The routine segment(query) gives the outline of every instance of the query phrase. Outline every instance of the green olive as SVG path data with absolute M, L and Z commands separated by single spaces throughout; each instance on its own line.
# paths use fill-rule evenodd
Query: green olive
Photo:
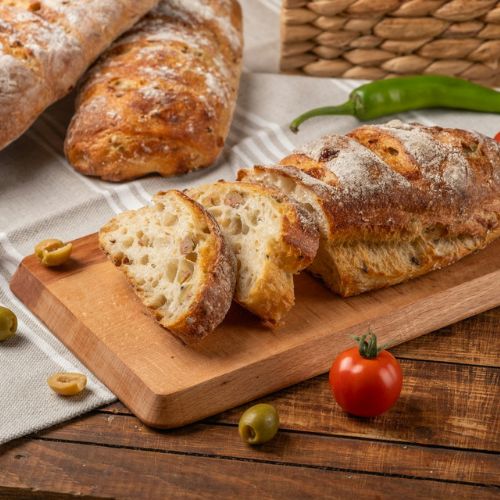
M 64 244 L 61 240 L 53 239 L 49 239 L 39 242 L 35 247 L 35 253 L 42 264 L 49 267 L 62 265 L 70 258 L 72 247 L 71 243 Z
M 17 318 L 15 314 L 9 309 L 0 305 L 0 341 L 6 340 L 11 337 L 16 333 L 17 329 Z
M 87 383 L 87 377 L 81 373 L 69 372 L 67 373 L 56 373 L 52 375 L 47 379 L 47 383 L 54 392 L 63 396 L 72 396 L 78 394 L 83 391 Z
M 253 445 L 264 443 L 272 439 L 277 433 L 279 426 L 279 416 L 277 411 L 272 405 L 266 404 L 257 404 L 247 409 L 242 415 L 239 421 L 239 433 L 243 441 Z

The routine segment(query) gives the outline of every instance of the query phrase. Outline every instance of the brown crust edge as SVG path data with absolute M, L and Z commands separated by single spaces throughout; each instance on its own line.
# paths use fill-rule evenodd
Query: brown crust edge
M 284 254 L 283 270 L 287 272 L 296 273 L 302 270 L 310 264 L 316 255 L 319 243 L 319 233 L 316 222 L 310 214 L 297 202 L 289 198 L 281 191 L 276 188 L 254 182 L 240 181 L 236 182 L 218 181 L 226 184 L 230 184 L 247 186 L 260 192 L 264 191 L 271 197 L 280 204 L 280 210 L 283 215 L 283 222 L 282 229 L 283 233 L 281 243 L 285 243 L 287 248 L 286 252 L 280 252 Z M 293 264 L 293 260 L 298 261 Z
M 177 323 L 167 328 L 187 344 L 196 343 L 212 332 L 224 319 L 232 303 L 236 281 L 236 260 L 231 248 L 227 243 L 215 219 L 203 206 L 180 191 L 172 190 L 192 206 L 200 215 L 206 219 L 212 234 L 216 237 L 218 248 L 214 249 L 215 257 L 215 262 L 201 292 L 197 295 L 197 299 L 193 301 L 193 305 Z M 190 323 L 189 318 L 193 318 L 195 320 Z

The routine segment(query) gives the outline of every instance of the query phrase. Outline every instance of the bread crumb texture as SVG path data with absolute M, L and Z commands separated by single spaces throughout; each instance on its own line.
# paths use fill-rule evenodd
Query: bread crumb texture
M 318 246 L 318 234 L 315 222 L 301 206 L 289 200 L 280 191 L 249 183 L 221 182 L 189 190 L 188 194 L 205 206 L 217 221 L 234 252 L 237 260 L 237 281 L 235 295 L 235 300 L 262 318 L 267 325 L 275 326 L 280 324 L 284 316 L 294 304 L 293 275 L 306 267 L 313 259 Z

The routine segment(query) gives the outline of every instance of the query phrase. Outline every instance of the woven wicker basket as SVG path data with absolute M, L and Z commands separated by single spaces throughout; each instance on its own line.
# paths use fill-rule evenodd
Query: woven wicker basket
M 316 76 L 373 79 L 410 74 L 444 74 L 457 76 L 492 86 L 500 86 L 500 2 L 494 0 L 283 0 L 281 21 L 282 35 L 281 68 L 283 72 L 302 73 Z

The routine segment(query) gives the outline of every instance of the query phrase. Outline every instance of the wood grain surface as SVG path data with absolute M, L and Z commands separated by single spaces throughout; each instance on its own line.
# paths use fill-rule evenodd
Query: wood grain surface
M 248 447 L 239 440 L 236 424 L 244 406 L 180 429 L 160 431 L 145 426 L 121 403 L 116 403 L 84 417 L 0 447 L 0 498 L 100 498 L 210 498 L 278 499 L 331 498 L 433 498 L 498 498 L 500 494 L 500 452 L 498 411 L 500 395 L 500 307 L 392 349 L 401 361 L 404 377 L 402 397 L 388 413 L 373 419 L 359 419 L 345 416 L 334 402 L 324 375 L 261 399 L 274 404 L 279 411 L 282 425 L 275 440 L 259 447 Z
M 346 299 L 333 295 L 317 281 L 305 274 L 296 279 L 297 304 L 288 316 L 286 325 L 275 331 L 264 329 L 255 318 L 238 306 L 234 306 L 226 319 L 214 334 L 193 348 L 185 346 L 153 321 L 136 298 L 120 271 L 107 261 L 97 246 L 96 236 L 92 235 L 75 241 L 72 261 L 60 269 L 44 268 L 33 255 L 24 259 L 11 283 L 12 290 L 140 419 L 149 425 L 160 427 L 175 427 L 198 420 L 327 371 L 334 356 L 352 344 L 352 335 L 366 332 L 370 328 L 377 334 L 381 343 L 396 345 L 458 320 L 500 304 L 500 261 L 500 241 L 452 266 L 398 286 Z M 433 390 L 440 368 L 429 367 L 427 385 Z M 394 422 L 386 431 L 403 437 L 406 430 Z M 485 376 L 478 366 L 468 375 L 482 382 Z M 464 443 L 474 439 L 474 433 L 459 436 Z M 428 425 L 428 417 L 425 411 L 421 414 L 422 425 Z M 414 393 L 417 397 L 426 392 L 415 385 Z M 410 364 L 408 382 L 412 384 L 412 368 Z M 474 397 L 469 397 L 471 404 L 475 403 Z

